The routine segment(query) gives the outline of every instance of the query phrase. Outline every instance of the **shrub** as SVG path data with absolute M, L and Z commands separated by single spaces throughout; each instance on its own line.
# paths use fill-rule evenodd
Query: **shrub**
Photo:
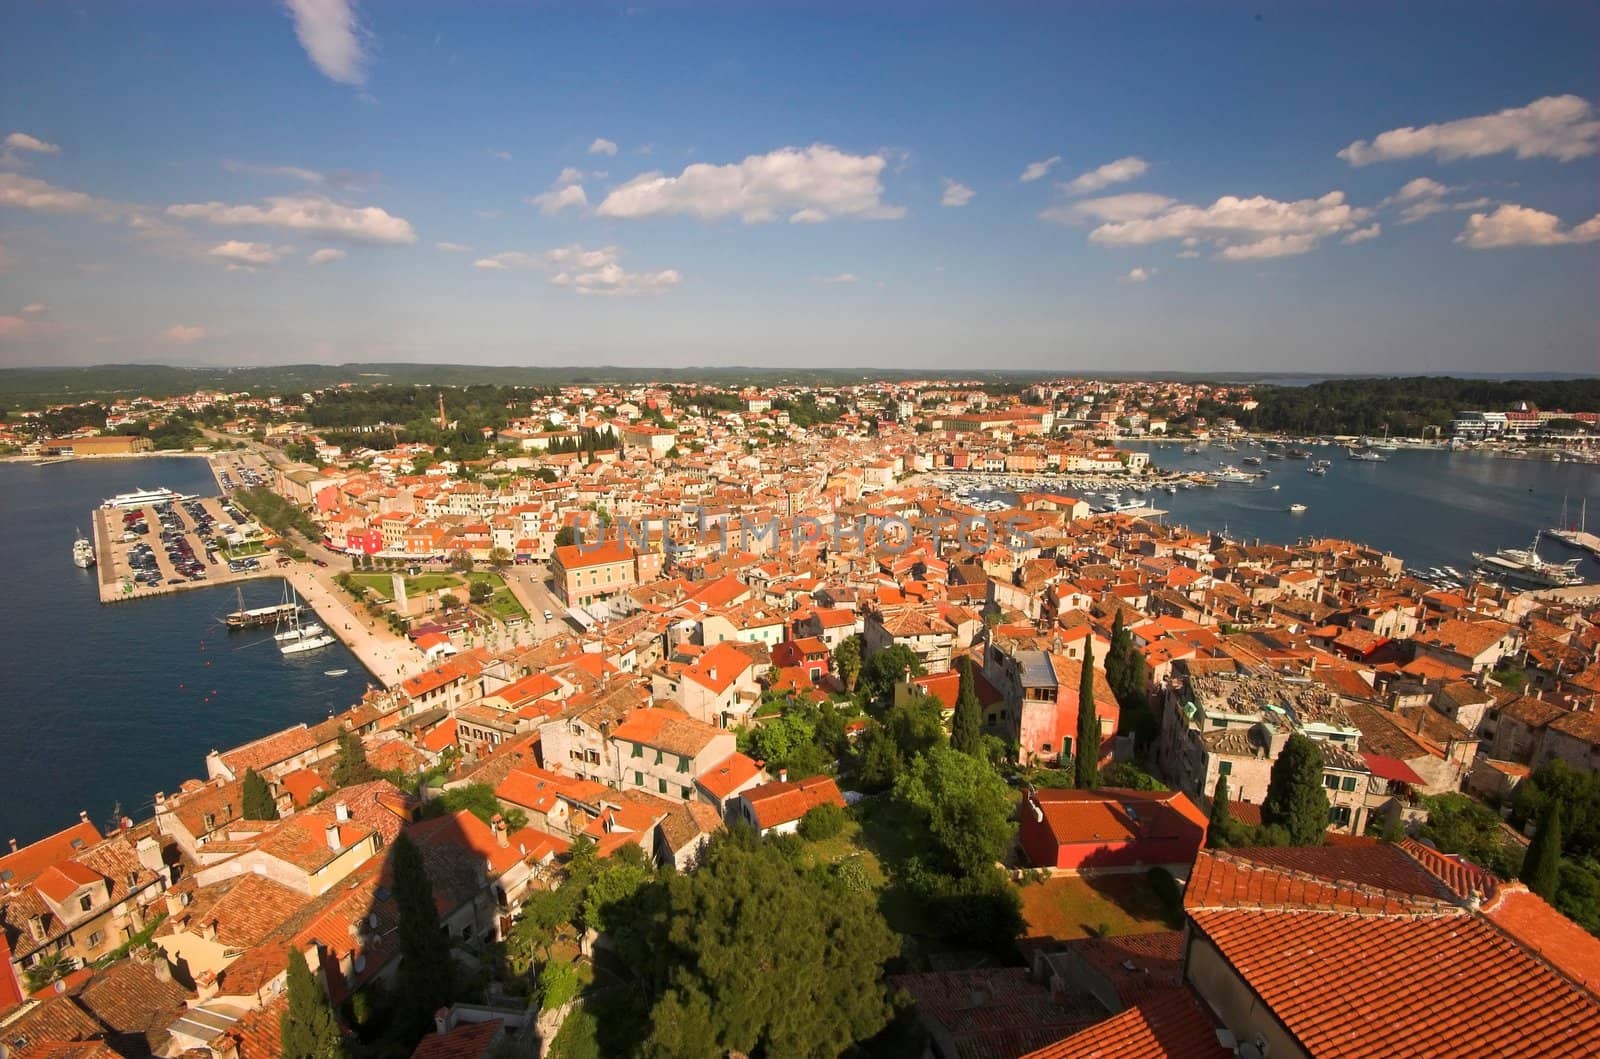
M 577 970 L 572 963 L 564 961 L 553 961 L 544 965 L 539 974 L 536 990 L 542 1011 L 561 1007 L 575 998 L 582 986 Z
M 1168 870 L 1160 866 L 1149 869 L 1146 876 L 1156 895 L 1161 902 L 1168 925 L 1175 929 L 1181 928 L 1184 920 L 1181 891 L 1176 880 Z
M 846 815 L 843 809 L 830 803 L 826 803 L 814 807 L 805 814 L 799 825 L 800 834 L 809 841 L 822 841 L 835 837 L 843 828 L 846 821 Z

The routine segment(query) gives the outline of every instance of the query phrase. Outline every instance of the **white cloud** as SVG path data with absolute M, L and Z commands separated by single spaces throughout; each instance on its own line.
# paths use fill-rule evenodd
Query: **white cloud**
M 347 254 L 343 250 L 331 248 L 323 248 L 315 251 L 306 259 L 310 265 L 319 265 L 333 262 L 344 259 Z
M 111 212 L 110 205 L 87 194 L 58 187 L 41 180 L 14 173 L 0 172 L 0 206 L 10 206 L 45 213 L 68 213 Z
M 1071 203 L 1058 203 L 1042 211 L 1039 216 L 1044 219 L 1063 224 L 1087 221 L 1128 221 L 1151 216 L 1176 204 L 1176 200 L 1157 194 L 1136 192 L 1083 200 Z
M 365 35 L 350 0 L 283 0 L 293 19 L 297 38 L 315 66 L 330 79 L 340 84 L 361 85 L 365 80 L 363 39 Z
M 217 225 L 258 225 L 300 232 L 317 237 L 341 241 L 382 245 L 413 244 L 417 235 L 409 222 L 378 207 L 351 207 L 317 196 L 268 198 L 265 205 L 231 205 L 219 202 L 174 205 L 167 208 L 167 215 L 185 219 L 201 219 Z
M 536 206 L 542 215 L 551 216 L 558 214 L 567 209 L 582 209 L 587 206 L 588 200 L 583 187 L 579 184 L 566 184 L 526 199 L 529 204 Z
M 1148 165 L 1143 159 L 1136 156 L 1128 156 L 1114 161 L 1082 174 L 1073 180 L 1063 185 L 1062 190 L 1070 195 L 1089 194 L 1111 185 L 1135 179 L 1148 171 Z
M 303 167 L 263 165 L 232 160 L 224 160 L 221 165 L 227 172 L 284 176 L 312 184 L 322 184 L 326 179 L 323 173 Z
M 1445 185 L 1426 177 L 1419 177 L 1406 183 L 1393 195 L 1387 197 L 1379 202 L 1378 207 L 1401 206 L 1400 219 L 1401 224 L 1412 224 L 1433 215 L 1444 212 L 1480 209 L 1490 204 L 1490 200 L 1482 197 L 1470 200 L 1447 201 L 1447 196 L 1463 190 L 1459 187 Z
M 175 324 L 163 331 L 161 336 L 166 342 L 174 344 L 191 344 L 207 337 L 207 330 L 202 326 L 197 325 Z
M 229 240 L 206 251 L 207 255 L 227 263 L 230 269 L 249 269 L 268 266 L 277 262 L 290 248 L 236 240 Z
M 947 178 L 944 183 L 944 188 L 941 200 L 941 205 L 947 207 L 962 207 L 969 203 L 976 193 L 972 188 L 959 182 Z
M 1523 107 L 1507 109 L 1497 113 L 1419 127 L 1403 127 L 1381 133 L 1370 142 L 1356 140 L 1337 154 L 1351 165 L 1362 166 L 1378 162 L 1432 155 L 1442 162 L 1512 152 L 1520 159 L 1545 157 L 1568 161 L 1600 152 L 1600 126 L 1590 102 L 1575 95 L 1544 97 Z
M 1563 228 L 1561 220 L 1555 215 L 1515 204 L 1502 204 L 1492 214 L 1475 213 L 1470 216 L 1465 228 L 1455 241 L 1473 249 L 1486 249 L 1525 246 L 1546 246 L 1569 245 L 1600 241 L 1600 214 L 1570 229 Z
M 567 166 L 562 169 L 554 182 L 554 187 L 568 184 L 581 183 L 586 177 L 584 171 L 572 166 Z M 598 179 L 604 176 L 604 172 L 598 172 L 594 174 Z
M 1355 245 L 1379 237 L 1382 231 L 1381 224 L 1374 221 L 1370 226 L 1356 230 L 1345 236 L 1342 242 L 1347 245 Z
M 1214 247 L 1219 260 L 1242 261 L 1304 253 L 1315 247 L 1321 238 L 1351 231 L 1369 219 L 1371 210 L 1346 204 L 1343 192 L 1334 191 L 1316 199 L 1281 201 L 1261 196 L 1249 198 L 1223 196 L 1209 206 L 1176 203 L 1153 196 L 1124 195 L 1077 203 L 1063 211 L 1058 206 L 1042 214 L 1046 219 L 1063 221 L 1087 217 L 1107 219 L 1089 233 L 1089 241 L 1104 246 L 1140 246 L 1181 239 L 1189 248 L 1204 240 Z
M 1027 165 L 1019 177 L 1019 181 L 1026 183 L 1033 182 L 1043 178 L 1061 161 L 1061 155 L 1055 155 L 1043 160 L 1033 162 Z
M 59 146 L 42 140 L 23 132 L 18 131 L 8 135 L 3 142 L 3 147 L 8 150 L 13 150 L 54 155 L 60 152 Z
M 853 273 L 845 272 L 834 275 L 816 277 L 816 281 L 825 284 L 852 284 L 858 282 L 859 277 Z
M 1128 272 L 1124 278 L 1125 281 L 1131 283 L 1143 283 L 1158 272 L 1156 268 L 1135 267 Z
M 619 146 L 614 142 L 604 138 L 597 137 L 587 148 L 589 154 L 600 154 L 608 156 L 616 156 Z
M 787 212 L 792 223 L 813 223 L 836 218 L 895 219 L 904 216 L 904 208 L 883 203 L 880 176 L 886 164 L 884 155 L 852 155 L 818 143 L 805 149 L 787 147 L 726 165 L 692 164 L 675 177 L 656 172 L 640 175 L 611 191 L 597 209 L 601 215 L 626 219 L 685 213 L 707 221 L 735 215 L 748 224 L 774 221 Z
M 20 311 L 22 314 L 29 315 L 41 314 L 48 311 L 49 305 L 39 302 L 26 304 Z
M 437 250 L 450 253 L 459 253 L 470 252 L 472 248 L 469 245 L 445 241 L 435 243 Z
M 680 283 L 681 274 L 674 269 L 651 272 L 628 272 L 620 266 L 620 250 L 615 246 L 593 249 L 571 245 L 553 249 L 540 256 L 519 251 L 504 252 L 474 261 L 474 268 L 493 271 L 514 270 L 543 272 L 551 284 L 569 288 L 581 294 L 622 295 L 661 293 Z

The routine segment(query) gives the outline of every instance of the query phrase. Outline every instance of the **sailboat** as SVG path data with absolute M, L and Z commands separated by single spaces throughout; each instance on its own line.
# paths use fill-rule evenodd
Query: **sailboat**
M 1575 529 L 1567 519 L 1567 500 L 1563 499 L 1562 528 L 1548 528 L 1541 530 L 1541 536 L 1548 537 L 1566 546 L 1583 550 L 1600 558 L 1600 536 L 1586 531 L 1586 497 L 1582 502 L 1580 509 L 1580 521 Z
M 317 623 L 302 625 L 300 621 L 298 601 L 294 596 L 293 589 L 286 584 L 286 604 L 294 604 L 286 622 L 287 628 L 273 635 L 280 651 L 285 656 L 314 650 L 334 643 L 336 638 Z

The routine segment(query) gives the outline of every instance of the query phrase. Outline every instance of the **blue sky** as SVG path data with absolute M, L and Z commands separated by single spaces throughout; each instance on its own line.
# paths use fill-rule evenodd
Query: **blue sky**
M 730 5 L 597 6 L 295 0 L 289 3 L 0 4 L 7 53 L 0 77 L 0 365 L 157 361 L 218 364 L 374 360 L 539 364 L 742 364 L 1082 370 L 1583 371 L 1600 367 L 1600 186 L 1595 179 L 1600 140 L 1600 9 L 1592 5 L 970 5 L 794 5 L 758 13 Z

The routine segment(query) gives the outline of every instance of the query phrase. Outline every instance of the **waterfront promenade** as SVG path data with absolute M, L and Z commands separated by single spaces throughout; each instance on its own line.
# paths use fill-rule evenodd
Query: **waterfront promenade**
M 428 663 L 424 655 L 405 637 L 395 634 L 387 624 L 378 622 L 354 609 L 349 599 L 324 574 L 325 570 L 297 563 L 279 573 L 288 580 L 302 600 L 316 612 L 319 619 L 329 632 L 339 638 L 385 688 L 390 688 L 427 668 Z

